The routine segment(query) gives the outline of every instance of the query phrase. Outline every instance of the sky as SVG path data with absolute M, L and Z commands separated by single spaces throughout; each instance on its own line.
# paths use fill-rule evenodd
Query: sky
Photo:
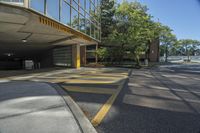
M 177 36 L 178 39 L 193 39 L 200 40 L 200 0 L 136 0 L 138 1 L 143 4 L 148 6 L 149 10 L 148 12 L 155 18 L 152 18 L 156 21 L 158 21 L 168 26 L 172 29 L 173 29 L 173 33 Z M 124 0 L 118 0 L 118 3 L 122 2 Z M 127 0 L 130 2 L 135 0 Z

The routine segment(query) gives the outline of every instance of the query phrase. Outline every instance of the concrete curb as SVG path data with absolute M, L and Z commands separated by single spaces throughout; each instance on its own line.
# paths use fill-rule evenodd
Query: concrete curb
M 66 103 L 68 105 L 72 112 L 77 122 L 78 125 L 79 123 L 79 126 L 81 129 L 83 133 L 97 133 L 96 129 L 93 126 L 86 116 L 84 114 L 80 108 L 69 95 L 63 88 L 56 84 L 50 83 L 49 83 L 51 86 L 55 88 L 58 93 L 62 96 Z

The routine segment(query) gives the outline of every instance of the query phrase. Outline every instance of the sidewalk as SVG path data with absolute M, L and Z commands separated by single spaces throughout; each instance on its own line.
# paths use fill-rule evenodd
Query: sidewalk
M 38 82 L 20 81 L 12 81 L 14 82 L 1 83 L 0 86 L 0 133 L 80 133 L 84 132 L 93 133 L 97 133 L 93 127 L 88 120 L 83 114 L 78 107 L 68 96 L 66 92 L 62 91 L 62 89 L 57 86 L 52 85 L 45 83 Z

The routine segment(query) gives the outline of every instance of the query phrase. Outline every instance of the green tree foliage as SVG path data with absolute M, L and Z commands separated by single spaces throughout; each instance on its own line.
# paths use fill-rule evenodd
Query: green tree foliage
M 148 54 L 147 54 L 149 50 L 149 46 L 154 39 L 159 39 L 161 43 L 160 50 L 160 54 L 161 56 L 165 55 L 165 60 L 166 62 L 169 55 L 187 55 L 189 61 L 189 56 L 198 53 L 200 54 L 200 50 L 199 41 L 189 39 L 185 39 L 177 41 L 177 37 L 173 34 L 171 29 L 167 26 L 162 25 L 161 23 L 152 21 L 152 16 L 147 13 L 148 8 L 136 1 L 134 2 L 128 2 L 125 0 L 117 6 L 115 0 L 102 0 L 101 5 L 101 16 L 102 38 L 102 45 L 111 45 L 116 47 L 109 47 L 105 49 L 100 49 L 100 58 L 102 59 L 107 57 L 111 59 L 111 62 L 117 58 L 117 61 L 121 62 L 128 51 L 134 58 L 137 64 L 137 65 L 141 65 L 139 61 L 142 54 L 146 53 L 146 60 Z
M 105 48 L 101 48 L 97 49 L 96 53 L 98 57 L 98 58 L 100 61 L 104 61 L 106 57 L 107 58 L 109 55 L 108 49 L 104 47 Z
M 148 45 L 146 44 L 150 44 L 149 42 L 158 37 L 160 31 L 159 28 L 159 24 L 155 23 L 151 20 L 151 16 L 147 13 L 147 7 L 142 5 L 138 2 L 129 2 L 125 1 L 117 7 L 115 14 L 115 27 L 114 27 L 112 32 L 109 36 L 109 43 L 114 45 L 121 46 L 118 48 L 121 48 L 121 53 L 119 53 L 119 58 L 122 59 L 125 51 L 127 49 L 133 54 L 136 61 L 137 65 L 140 65 L 139 58 L 140 60 L 140 56 L 143 52 L 148 50 Z
M 167 26 L 161 26 L 160 37 L 160 41 L 162 46 L 161 47 L 161 51 L 164 55 L 165 53 L 165 60 L 167 63 L 167 59 L 169 55 L 169 49 L 175 50 L 173 49 L 176 47 L 174 47 L 177 43 L 177 39 L 175 35 L 173 33 L 172 35 L 172 30 Z
M 101 22 L 102 28 L 101 26 L 102 30 L 101 28 L 102 32 L 102 39 L 106 39 L 111 32 L 112 32 L 115 22 L 114 23 L 115 8 L 115 4 L 116 4 L 114 0 L 101 0 Z
M 182 49 L 184 49 L 184 55 L 187 55 L 188 59 L 189 62 L 190 60 L 190 56 L 191 54 L 194 55 L 196 50 L 198 50 L 198 45 L 199 47 L 200 43 L 198 40 L 186 39 L 182 39 L 178 41 L 178 45 L 181 46 Z

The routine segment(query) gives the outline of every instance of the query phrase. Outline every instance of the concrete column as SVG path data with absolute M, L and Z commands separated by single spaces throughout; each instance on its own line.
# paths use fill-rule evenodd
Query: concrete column
M 80 44 L 76 44 L 72 45 L 72 67 L 76 68 L 80 68 Z
M 81 62 L 81 66 L 85 66 L 86 64 L 86 46 L 81 46 L 80 49 L 80 54 Z
M 29 0 L 24 0 L 24 5 L 27 9 L 29 6 Z

